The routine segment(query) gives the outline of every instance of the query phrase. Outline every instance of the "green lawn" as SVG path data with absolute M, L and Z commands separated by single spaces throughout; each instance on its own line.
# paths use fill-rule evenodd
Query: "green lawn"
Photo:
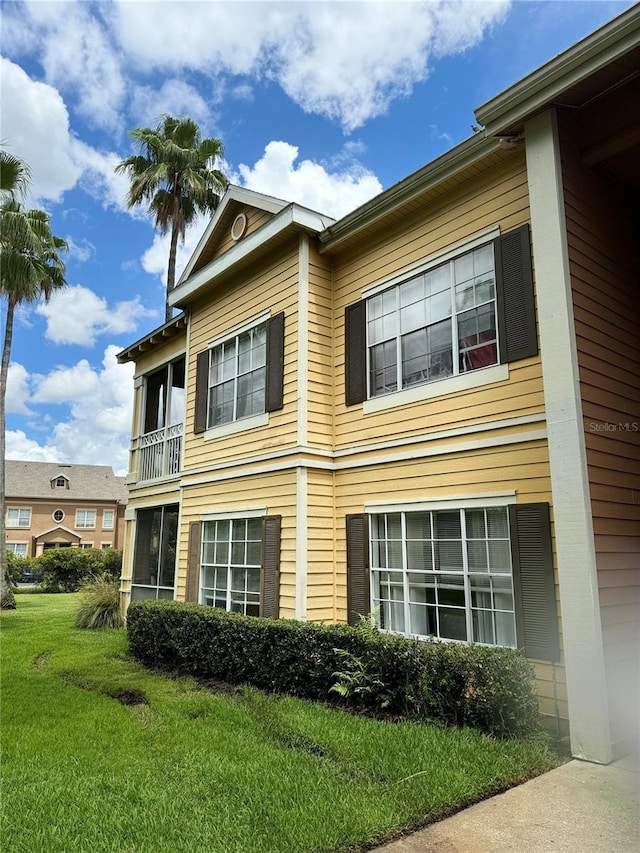
M 151 674 L 128 659 L 124 630 L 88 631 L 72 627 L 77 598 L 71 595 L 19 595 L 17 611 L 2 612 L 2 853 L 164 853 L 217 853 L 293 853 L 301 851 L 345 851 L 381 841 L 404 828 L 425 822 L 552 766 L 556 759 L 541 741 L 496 741 L 473 732 L 413 724 L 392 724 L 359 718 L 301 700 L 269 697 L 250 689 L 212 693 L 187 680 L 173 680 Z M 123 704 L 117 697 L 146 698 L 146 703 Z

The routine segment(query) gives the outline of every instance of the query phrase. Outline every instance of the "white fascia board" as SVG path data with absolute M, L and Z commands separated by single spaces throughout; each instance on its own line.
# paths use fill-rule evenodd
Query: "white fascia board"
M 554 58 L 490 100 L 475 109 L 474 113 L 488 135 L 492 136 L 511 128 L 560 97 L 566 90 L 590 76 L 636 47 L 640 44 L 640 6 L 636 5 Z
M 326 228 L 327 218 L 294 204 L 290 204 L 267 223 L 235 245 L 220 257 L 215 259 L 174 288 L 169 295 L 169 304 L 173 307 L 184 304 L 193 299 L 200 289 L 214 280 L 218 276 L 231 270 L 235 265 L 244 260 L 262 246 L 270 242 L 289 228 L 295 226 L 318 233 Z
M 176 288 L 189 278 L 191 272 L 201 253 L 204 249 L 217 225 L 229 205 L 234 202 L 245 204 L 270 213 L 277 214 L 289 204 L 285 201 L 234 185 L 230 185 L 225 192 L 211 220 L 200 239 L 181 275 L 176 285 Z
M 321 252 L 335 248 L 355 233 L 406 204 L 417 196 L 422 194 L 486 157 L 498 148 L 499 143 L 481 131 L 443 154 L 339 220 L 320 234 Z

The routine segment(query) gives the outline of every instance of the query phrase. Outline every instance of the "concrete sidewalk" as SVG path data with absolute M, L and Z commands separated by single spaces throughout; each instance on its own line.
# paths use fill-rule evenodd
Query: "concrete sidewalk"
M 640 782 L 638 757 L 625 759 L 606 766 L 574 760 L 526 783 L 475 805 L 402 839 L 378 848 L 379 853 L 638 853 L 640 849 Z

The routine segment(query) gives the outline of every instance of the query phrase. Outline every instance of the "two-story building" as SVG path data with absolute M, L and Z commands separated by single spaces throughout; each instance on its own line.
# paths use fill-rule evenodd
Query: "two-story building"
M 484 129 L 338 221 L 297 205 L 231 186 L 169 299 L 182 313 L 119 354 L 135 364 L 135 408 L 122 588 L 124 603 L 143 596 L 189 600 L 253 615 L 351 622 L 371 611 L 382 629 L 415 636 L 522 648 L 535 665 L 541 712 L 556 726 L 569 729 L 573 754 L 605 763 L 624 749 L 637 721 L 640 578 L 640 304 L 637 194 L 640 188 L 640 7 L 634 7 L 476 110 Z
M 127 496 L 125 477 L 115 476 L 111 466 L 68 464 L 7 460 L 5 464 L 6 515 L 5 524 L 7 549 L 19 557 L 35 557 L 52 548 L 72 547 L 105 549 L 110 548 L 121 549 L 123 545 Z

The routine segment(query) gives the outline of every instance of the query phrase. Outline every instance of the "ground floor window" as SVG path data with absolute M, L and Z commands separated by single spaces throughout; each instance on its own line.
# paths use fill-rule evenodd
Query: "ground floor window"
M 169 505 L 138 510 L 136 514 L 136 528 L 131 600 L 144 599 L 173 599 L 178 527 L 178 505 Z
M 260 594 L 262 555 L 262 540 L 263 518 L 225 519 L 203 522 L 202 529 L 201 577 L 200 603 L 252 616 L 260 616 Z
M 23 558 L 27 556 L 27 543 L 10 543 L 8 542 L 6 546 L 8 552 L 12 552 L 16 557 L 21 557 Z
M 438 638 L 516 647 L 516 628 L 508 511 L 506 507 L 483 508 L 384 513 L 370 516 L 371 606 L 382 629 L 420 637 L 433 636 Z

